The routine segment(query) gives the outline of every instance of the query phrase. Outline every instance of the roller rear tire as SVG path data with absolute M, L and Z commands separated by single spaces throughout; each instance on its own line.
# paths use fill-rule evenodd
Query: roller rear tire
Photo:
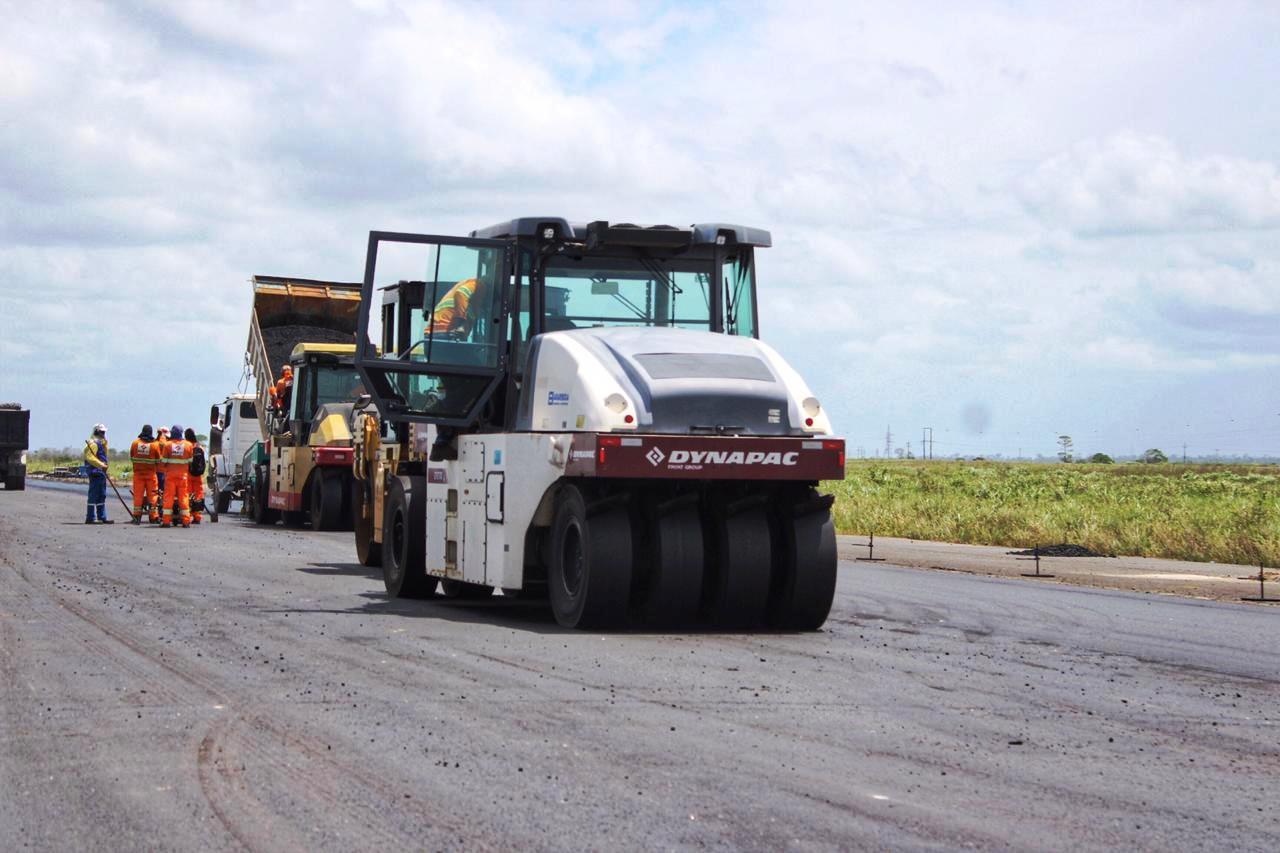
M 555 618 L 561 626 L 569 628 L 606 628 L 619 626 L 625 622 L 632 575 L 632 541 L 630 520 L 624 508 L 616 505 L 589 514 L 586 498 L 577 487 L 570 485 L 563 488 L 558 496 L 551 532 L 549 576 L 549 596 Z
M 340 471 L 325 471 L 319 468 L 312 476 L 309 490 L 310 506 L 310 520 L 312 528 L 318 531 L 335 530 L 342 524 L 343 493 L 343 483 Z
M 704 586 L 705 616 L 712 626 L 724 628 L 747 628 L 762 624 L 765 618 L 772 580 L 772 534 L 767 513 L 762 505 L 736 511 L 724 507 L 712 514 L 711 525 L 715 539 L 714 566 Z
M 779 539 L 777 557 L 776 589 L 771 597 L 770 625 L 783 630 L 814 631 L 821 627 L 828 617 L 834 599 L 837 577 L 838 557 L 835 532 L 829 509 L 830 500 L 815 497 L 799 505 L 785 505 L 778 520 Z
M 648 521 L 649 545 L 647 555 L 648 570 L 640 580 L 640 586 L 636 591 L 638 619 L 647 626 L 664 627 L 692 624 L 697 618 L 704 576 L 704 541 L 702 524 L 697 503 L 686 503 L 681 506 L 667 510 L 659 509 L 655 517 Z

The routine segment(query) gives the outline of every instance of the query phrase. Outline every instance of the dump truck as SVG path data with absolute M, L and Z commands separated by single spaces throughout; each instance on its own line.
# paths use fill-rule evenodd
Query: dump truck
M 8 491 L 24 490 L 29 438 L 29 426 L 30 412 L 17 403 L 2 403 L 0 407 L 0 480 Z
M 256 382 L 254 405 L 260 436 L 242 457 L 241 487 L 247 513 L 258 523 L 300 525 L 308 521 L 315 530 L 339 529 L 350 524 L 353 451 L 349 425 L 353 402 L 365 393 L 354 365 L 354 339 L 361 300 L 360 284 L 258 275 L 253 277 L 253 307 L 246 351 L 246 366 Z M 272 388 L 286 363 L 293 369 L 292 387 L 282 400 L 276 400 Z
M 828 617 L 835 590 L 837 557 L 830 496 L 819 493 L 818 482 L 845 476 L 845 443 L 833 434 L 826 410 L 794 369 L 759 337 L 755 253 L 773 242 L 768 231 L 739 225 L 647 226 L 522 217 L 458 237 L 374 231 L 369 234 L 355 362 L 369 392 L 353 409 L 355 546 L 361 563 L 381 566 L 388 596 L 484 598 L 494 592 L 547 598 L 556 621 L 569 628 L 712 625 L 813 631 Z

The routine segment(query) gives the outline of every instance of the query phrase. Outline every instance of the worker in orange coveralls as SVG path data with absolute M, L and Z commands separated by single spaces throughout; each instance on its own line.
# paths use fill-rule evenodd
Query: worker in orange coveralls
M 192 451 L 191 461 L 187 469 L 188 479 L 189 506 L 191 513 L 192 524 L 200 524 L 202 520 L 202 514 L 205 508 L 204 499 L 204 476 L 206 468 L 206 453 L 204 449 L 199 443 L 194 429 L 188 427 L 184 433 L 184 439 L 191 445 Z
M 192 456 L 192 445 L 183 438 L 182 428 L 175 424 L 170 432 L 170 439 L 166 445 L 162 460 L 165 470 L 165 487 L 163 495 L 163 519 L 161 527 L 166 528 L 173 526 L 174 503 L 176 499 L 180 522 L 183 527 L 190 527 L 191 522 L 189 506 L 187 472 Z
M 156 443 L 160 451 L 161 460 L 165 455 L 167 450 L 168 438 L 169 433 L 167 428 L 161 427 L 156 430 Z M 159 496 L 163 494 L 165 485 L 165 477 L 167 465 L 162 462 L 156 464 L 157 486 L 157 500 L 159 500 Z
M 287 409 L 289 404 L 289 396 L 293 382 L 293 374 L 292 367 L 287 364 L 283 366 L 281 376 L 274 388 L 272 394 L 272 402 L 275 407 L 282 410 Z
M 156 469 L 160 454 L 160 445 L 154 438 L 151 424 L 146 424 L 131 445 L 130 452 L 133 482 L 133 524 L 140 525 L 144 507 L 148 510 L 150 523 L 159 522 L 160 499 Z

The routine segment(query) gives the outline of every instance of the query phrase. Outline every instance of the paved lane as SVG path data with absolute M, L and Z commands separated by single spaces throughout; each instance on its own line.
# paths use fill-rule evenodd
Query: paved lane
M 0 848 L 165 847 L 188 849 L 559 848 L 800 848 L 933 847 L 1278 849 L 1280 838 L 1280 610 L 851 563 L 843 564 L 836 608 L 824 632 L 806 635 L 566 633 L 538 605 L 505 601 L 469 604 L 387 602 L 378 578 L 355 564 L 349 535 L 262 529 L 233 521 L 186 531 L 80 525 L 83 496 L 35 488 L 0 498 Z

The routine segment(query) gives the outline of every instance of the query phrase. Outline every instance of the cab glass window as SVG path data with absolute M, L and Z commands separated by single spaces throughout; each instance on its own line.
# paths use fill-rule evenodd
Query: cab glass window
M 545 331 L 602 326 L 668 326 L 706 330 L 710 328 L 710 296 L 712 265 L 711 261 L 680 261 L 641 259 L 575 258 L 566 256 L 552 259 L 545 269 Z
M 377 233 L 371 235 L 372 267 L 366 269 L 366 296 L 371 306 L 364 312 L 366 326 L 358 344 L 357 360 L 367 375 L 370 393 L 386 419 L 404 418 L 453 423 L 475 418 L 484 397 L 496 386 L 507 338 L 502 302 L 507 284 L 507 242 Z
M 420 294 L 421 303 L 409 306 L 410 322 L 402 340 L 390 326 L 394 321 L 394 311 L 369 311 L 368 340 L 382 346 L 381 359 L 431 364 L 493 367 L 497 365 L 503 332 L 500 316 L 502 253 L 499 248 L 411 243 L 384 242 L 379 244 L 373 292 L 380 294 L 389 289 L 401 288 Z
M 724 291 L 725 331 L 729 334 L 751 337 L 757 337 L 754 296 L 755 292 L 755 279 L 752 256 L 749 252 L 743 252 L 740 256 L 727 260 L 723 267 L 722 278 Z

